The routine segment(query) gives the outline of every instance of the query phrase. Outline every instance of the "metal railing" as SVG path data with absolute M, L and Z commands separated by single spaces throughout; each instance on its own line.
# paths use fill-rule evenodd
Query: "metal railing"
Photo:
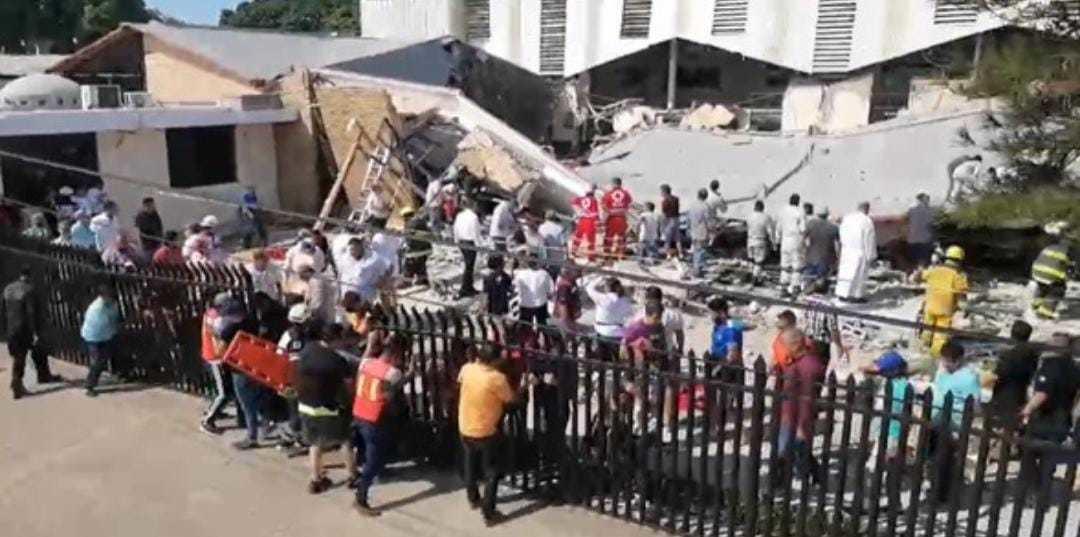
M 685 535 L 708 536 L 770 535 L 995 536 L 1078 536 L 1072 492 L 1080 453 L 1075 447 L 1013 432 L 969 400 L 955 413 L 951 393 L 936 408 L 931 392 L 893 395 L 891 382 L 882 388 L 829 374 L 810 401 L 814 418 L 809 441 L 790 452 L 779 452 L 784 405 L 800 402 L 759 358 L 750 368 L 720 365 L 707 355 L 671 361 L 677 365 L 636 366 L 620 361 L 596 339 L 441 311 L 400 309 L 390 314 L 387 329 L 411 334 L 416 375 L 405 387 L 396 432 L 404 444 L 400 454 L 445 468 L 458 459 L 456 378 L 473 343 L 493 342 L 504 347 L 506 358 L 500 365 L 514 383 L 525 383 L 526 398 L 508 411 L 504 423 L 504 475 L 514 487 L 586 507 L 623 520 Z M 103 265 L 96 254 L 0 234 L 0 279 L 10 282 L 24 265 L 30 267 L 44 303 L 43 339 L 54 357 L 81 364 L 87 362 L 78 333 L 83 311 L 95 295 L 94 284 L 107 283 L 116 288 L 124 319 L 115 371 L 133 380 L 166 385 L 188 393 L 205 395 L 212 389 L 199 354 L 201 313 L 214 294 L 227 289 L 247 301 L 251 282 L 241 267 L 185 267 L 126 270 Z M 1016 456 L 1040 455 L 1044 469 L 1057 471 L 1052 485 L 1029 490 L 1018 481 Z

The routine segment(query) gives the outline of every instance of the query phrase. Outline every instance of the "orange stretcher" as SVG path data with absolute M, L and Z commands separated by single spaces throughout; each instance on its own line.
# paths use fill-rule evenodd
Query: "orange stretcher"
M 282 393 L 293 384 L 293 367 L 287 355 L 279 352 L 276 344 L 256 337 L 242 331 L 237 333 L 225 353 L 223 359 L 226 363 L 260 383 L 274 390 L 278 393 Z

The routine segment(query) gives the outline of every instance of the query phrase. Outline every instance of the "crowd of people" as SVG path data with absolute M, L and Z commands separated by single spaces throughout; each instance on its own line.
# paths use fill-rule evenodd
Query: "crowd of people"
M 309 454 L 311 494 L 329 489 L 324 453 L 343 448 L 358 513 L 378 516 L 369 494 L 394 445 L 393 414 L 403 388 L 417 372 L 408 335 L 388 330 L 381 312 L 396 307 L 396 287 L 403 278 L 426 283 L 431 244 L 419 231 L 447 235 L 460 247 L 464 266 L 458 297 L 480 296 L 487 314 L 509 319 L 506 332 L 516 345 L 528 347 L 543 329 L 587 334 L 595 340 L 595 359 L 682 373 L 681 357 L 687 350 L 683 318 L 675 299 L 656 286 L 646 287 L 641 305 L 619 278 L 586 274 L 578 261 L 622 260 L 634 244 L 641 262 L 690 257 L 689 277 L 701 279 L 727 204 L 715 180 L 685 213 L 668 185 L 662 185 L 659 213 L 650 201 L 631 227 L 632 196 L 617 177 L 602 195 L 595 187 L 572 202 L 576 217 L 570 230 L 553 211 L 533 220 L 514 199 L 494 201 L 485 227 L 479 200 L 454 182 L 431 181 L 420 218 L 411 208 L 395 212 L 376 196 L 366 204 L 363 220 L 330 238 L 315 229 L 303 229 L 278 264 L 267 250 L 255 250 L 247 267 L 254 291 L 248 304 L 227 293 L 216 296 L 204 314 L 201 353 L 217 389 L 199 427 L 216 436 L 226 405 L 236 402 L 237 423 L 246 434 L 234 447 L 244 450 L 259 446 L 273 427 L 285 448 Z M 868 203 L 833 224 L 828 208 L 816 208 L 794 195 L 774 219 L 757 200 L 747 224 L 747 251 L 756 284 L 764 283 L 764 265 L 771 252 L 779 251 L 780 291 L 787 296 L 800 295 L 811 306 L 800 319 L 792 310 L 779 314 L 769 356 L 782 394 L 777 448 L 781 462 L 815 482 L 822 478 L 812 454 L 814 403 L 833 357 L 849 359 L 832 301 L 863 302 L 868 271 L 878 252 Z M 955 433 L 963 403 L 969 396 L 978 401 L 984 383 L 995 391 L 988 405 L 1002 426 L 1014 431 L 1027 426 L 1038 439 L 1060 443 L 1074 435 L 1071 412 L 1080 384 L 1080 372 L 1064 348 L 1077 345 L 1066 333 L 1055 336 L 1056 350 L 1041 357 L 1027 342 L 1032 327 L 1019 322 L 1012 328 L 1016 346 L 1000 357 L 993 375 L 984 379 L 964 358 L 964 347 L 947 333 L 968 289 L 963 250 L 953 245 L 935 262 L 934 216 L 927 197 L 922 193 L 908 217 L 907 240 L 917 268 L 914 277 L 927 285 L 923 336 L 933 358 L 934 407 L 943 418 L 933 432 L 932 449 L 948 453 L 936 459 L 957 464 Z M 528 392 L 555 391 L 546 407 L 554 429 L 565 428 L 567 372 L 525 367 L 506 342 L 471 346 L 457 380 L 458 424 L 464 454 L 468 501 L 490 525 L 502 520 L 493 503 L 499 474 L 495 467 L 503 416 Z M 185 238 L 164 229 L 153 198 L 146 198 L 133 221 L 139 237 L 123 232 L 116 204 L 97 191 L 76 198 L 63 188 L 53 201 L 57 223 L 35 214 L 22 233 L 27 237 L 96 250 L 107 263 L 132 266 L 224 262 L 217 218 L 210 214 L 185 229 Z M 11 386 L 16 399 L 26 394 L 22 379 L 27 355 L 35 362 L 39 382 L 58 382 L 36 344 L 39 332 L 31 274 L 25 273 L 3 293 L 9 349 L 16 362 Z M 105 285 L 85 311 L 80 333 L 91 359 L 85 386 L 87 396 L 97 396 L 100 377 L 114 357 L 122 320 L 114 289 Z M 226 351 L 240 331 L 272 343 L 295 364 L 295 384 L 289 393 L 275 393 L 224 361 Z M 744 327 L 721 296 L 707 301 L 713 322 L 706 375 L 731 383 L 744 383 Z M 908 361 L 891 351 L 860 372 L 886 378 L 896 406 L 910 387 Z M 1024 485 L 1040 490 L 1054 464 L 1038 449 L 1024 452 Z M 241 204 L 238 218 L 255 221 L 246 228 L 245 242 L 266 242 L 255 194 L 250 190 Z M 947 497 L 953 466 L 939 465 L 938 476 Z M 667 420 L 676 419 L 675 393 L 667 393 L 663 406 Z M 384 229 L 394 216 L 404 221 L 405 236 Z M 478 279 L 475 267 L 480 252 L 486 252 L 488 270 Z M 1046 284 L 1045 301 L 1056 298 L 1060 278 Z M 587 302 L 594 308 L 590 327 L 579 323 Z M 942 404 L 948 392 L 957 406 L 951 414 Z M 1061 255 L 1047 255 L 1042 266 L 1061 261 Z M 900 439 L 890 422 L 890 440 Z M 835 272 L 835 292 L 827 284 Z

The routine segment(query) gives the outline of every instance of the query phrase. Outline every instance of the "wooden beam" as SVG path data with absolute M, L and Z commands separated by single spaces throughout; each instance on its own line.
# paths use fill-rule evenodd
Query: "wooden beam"
M 350 126 L 355 126 L 357 131 L 353 141 L 342 165 L 339 169 L 336 179 L 329 192 L 320 211 L 318 220 L 314 226 L 316 230 L 322 230 L 325 226 L 325 219 L 329 217 L 333 210 L 335 202 L 340 195 L 343 189 L 344 183 L 355 161 L 365 131 L 353 120 Z

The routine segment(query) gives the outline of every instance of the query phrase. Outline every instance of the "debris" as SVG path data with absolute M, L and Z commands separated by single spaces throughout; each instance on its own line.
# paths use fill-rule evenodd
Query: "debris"
M 476 177 L 488 180 L 509 193 L 515 192 L 525 184 L 525 176 L 512 156 L 503 148 L 497 145 L 489 135 L 481 131 L 476 131 L 469 134 L 458 143 L 459 152 L 455 163 Z
M 710 130 L 729 126 L 736 119 L 736 115 L 730 111 L 723 105 L 704 104 L 694 109 L 682 118 L 679 125 L 681 129 L 700 130 Z

